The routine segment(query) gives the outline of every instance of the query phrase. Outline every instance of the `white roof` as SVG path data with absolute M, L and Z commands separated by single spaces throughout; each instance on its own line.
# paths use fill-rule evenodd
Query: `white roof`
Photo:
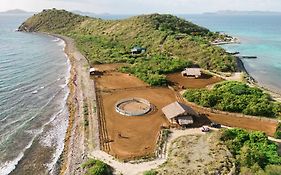
M 201 68 L 185 68 L 185 70 L 181 72 L 186 74 L 189 75 L 200 76 L 201 74 Z

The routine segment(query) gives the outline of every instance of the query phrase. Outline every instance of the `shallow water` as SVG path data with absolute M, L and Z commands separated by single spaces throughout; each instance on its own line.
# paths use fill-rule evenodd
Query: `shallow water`
M 28 17 L 24 16 L 6 16 L 0 15 L 0 156 L 0 174 L 9 174 L 14 168 L 26 167 L 23 163 L 28 161 L 31 157 L 33 146 L 38 144 L 42 147 L 41 156 L 47 155 L 48 159 L 41 159 L 37 161 L 36 157 L 32 157 L 34 166 L 44 164 L 43 168 L 46 172 L 52 169 L 62 150 L 64 141 L 64 137 L 67 126 L 68 114 L 66 103 L 66 99 L 68 92 L 68 87 L 66 86 L 68 79 L 70 66 L 67 58 L 64 52 L 64 42 L 56 38 L 38 34 L 15 32 L 15 29 Z M 47 153 L 43 148 L 49 148 Z M 32 167 L 29 171 L 32 171 Z
M 264 15 L 262 16 L 246 15 L 241 16 L 237 15 L 185 15 L 181 17 L 183 17 L 194 22 L 195 23 L 206 27 L 213 31 L 217 31 L 224 32 L 237 37 L 243 42 L 241 44 L 225 45 L 223 47 L 228 50 L 233 52 L 238 51 L 243 55 L 258 56 L 258 59 L 243 59 L 243 61 L 247 70 L 250 74 L 252 76 L 263 86 L 281 94 L 281 83 L 280 79 L 281 73 L 281 24 L 280 22 L 281 16 L 276 15 L 274 16 Z

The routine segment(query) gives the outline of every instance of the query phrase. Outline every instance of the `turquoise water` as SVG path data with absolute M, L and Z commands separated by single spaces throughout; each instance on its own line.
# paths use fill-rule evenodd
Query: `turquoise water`
M 0 175 L 9 174 L 14 169 L 20 167 L 24 167 L 23 163 L 28 162 L 31 157 L 29 154 L 32 154 L 33 146 L 39 144 L 44 148 L 50 148 L 51 152 L 46 152 L 42 149 L 41 153 L 48 155 L 49 159 L 41 160 L 36 161 L 36 157 L 32 157 L 35 164 L 44 164 L 46 171 L 51 171 L 62 150 L 64 141 L 64 137 L 67 126 L 68 114 L 66 103 L 66 98 L 68 93 L 68 89 L 66 85 L 69 73 L 69 65 L 68 60 L 64 52 L 64 42 L 56 38 L 38 34 L 15 32 L 15 30 L 26 18 L 26 16 L 6 16 L 0 15 Z
M 281 16 L 271 16 L 267 15 L 261 16 L 246 15 L 242 16 L 236 15 L 237 16 L 225 15 L 224 16 L 218 15 L 184 15 L 182 17 L 195 23 L 206 27 L 213 31 L 217 31 L 224 32 L 237 37 L 241 40 L 241 44 L 226 45 L 222 46 L 227 50 L 232 51 L 239 51 L 243 55 L 251 55 L 258 56 L 258 59 L 244 59 L 243 61 L 247 70 L 249 71 L 250 75 L 254 77 L 258 81 L 260 85 L 264 87 L 272 90 L 281 94 L 281 24 L 280 20 Z

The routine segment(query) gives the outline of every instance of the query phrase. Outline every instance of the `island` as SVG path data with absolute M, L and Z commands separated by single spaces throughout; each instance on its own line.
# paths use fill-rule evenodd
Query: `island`
M 72 64 L 69 85 L 70 93 L 68 98 L 69 114 L 69 124 L 65 141 L 65 148 L 60 160 L 59 172 L 63 174 L 110 174 L 114 171 L 124 174 L 159 174 L 191 172 L 218 174 L 226 174 L 235 172 L 260 173 L 280 170 L 281 159 L 278 155 L 278 147 L 271 136 L 281 137 L 281 128 L 277 119 L 280 115 L 280 104 L 272 99 L 260 89 L 250 87 L 243 80 L 243 75 L 239 59 L 213 43 L 217 41 L 224 42 L 231 40 L 230 36 L 214 32 L 172 15 L 153 14 L 136 16 L 121 20 L 106 20 L 79 15 L 63 10 L 49 9 L 30 17 L 19 27 L 19 31 L 28 32 L 37 32 L 54 36 L 63 39 L 66 43 L 65 51 Z M 230 127 L 236 127 L 245 129 L 223 129 L 219 131 L 216 127 L 221 124 Z M 212 123 L 211 133 L 205 133 Z M 231 78 L 242 82 L 230 81 Z M 204 157 L 200 159 L 201 151 Z M 262 145 L 268 145 L 261 149 Z

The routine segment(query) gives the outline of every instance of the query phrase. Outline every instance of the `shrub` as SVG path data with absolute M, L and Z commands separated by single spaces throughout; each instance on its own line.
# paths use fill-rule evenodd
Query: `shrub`
M 248 115 L 262 116 L 271 117 L 277 117 L 280 113 L 280 103 L 275 102 L 271 101 L 269 95 L 264 93 L 259 89 L 251 87 L 243 83 L 231 81 L 227 81 L 229 82 L 224 82 L 216 85 L 212 90 L 199 90 L 201 89 L 187 90 L 184 95 L 187 100 L 195 103 L 202 106 L 207 107 L 214 108 L 219 110 L 233 112 L 237 112 L 242 113 Z
M 259 168 L 260 169 L 265 169 L 269 165 L 281 165 L 281 158 L 278 154 L 278 146 L 267 138 L 266 134 L 258 131 L 253 132 L 249 132 L 245 130 L 241 129 L 230 129 L 226 130 L 222 133 L 221 139 L 227 146 L 237 159 L 237 164 L 242 167 L 244 167 L 243 171 L 248 171 L 247 168 L 251 168 L 252 171 L 254 166 L 257 172 Z
M 166 77 L 164 74 L 175 72 L 181 70 L 186 67 L 191 66 L 191 62 L 182 59 L 174 58 L 169 57 L 164 55 L 153 55 L 152 57 L 135 60 L 135 63 L 129 66 L 123 67 L 119 70 L 122 72 L 125 72 L 133 74 L 145 82 L 153 86 L 163 86 L 167 85 L 167 82 Z
M 275 136 L 275 138 L 280 139 L 281 139 L 281 123 L 278 123 L 278 125 L 276 129 Z
M 99 160 L 91 159 L 88 160 L 88 161 L 82 164 L 82 168 L 86 169 L 86 175 L 111 175 L 112 173 L 112 172 L 109 166 L 103 162 Z
M 148 170 L 150 171 L 146 171 L 142 174 L 145 175 L 157 175 L 157 172 L 154 170 Z

